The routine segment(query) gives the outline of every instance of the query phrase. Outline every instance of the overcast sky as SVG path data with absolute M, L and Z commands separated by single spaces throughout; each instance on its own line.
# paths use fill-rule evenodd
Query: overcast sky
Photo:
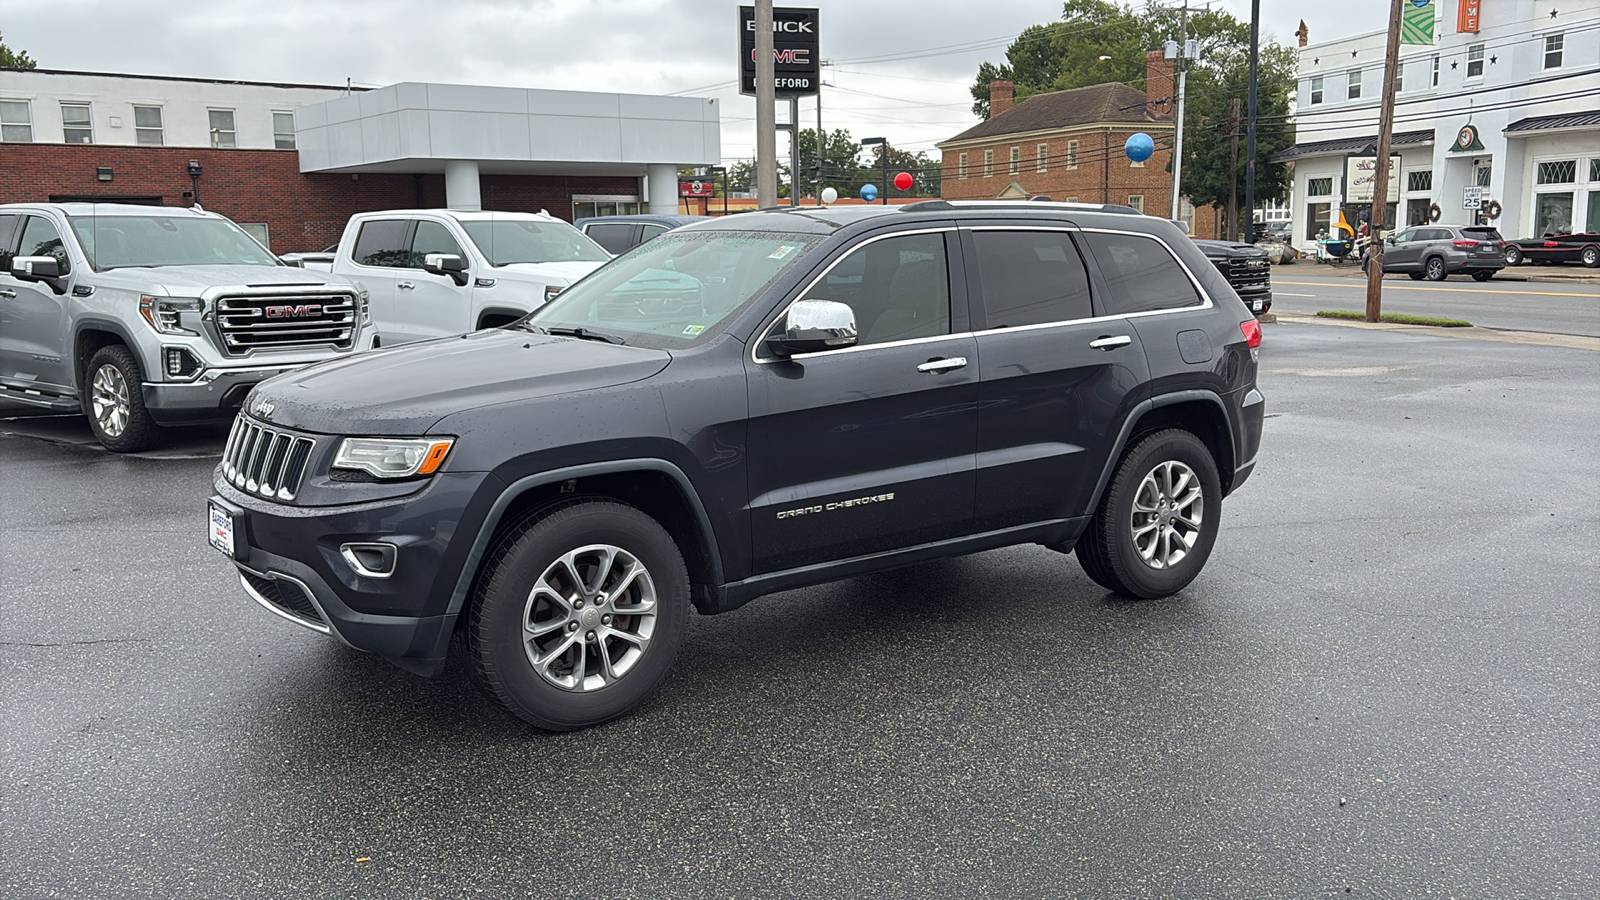
M 735 0 L 168 0 L 57 0 L 47 3 L 7 3 L 0 24 L 7 45 L 27 52 L 44 68 L 283 82 L 380 86 L 404 80 L 717 97 L 722 100 L 722 152 L 729 161 L 748 157 L 753 149 L 754 99 L 737 95 Z M 799 0 L 791 5 L 820 8 L 822 56 L 835 64 L 824 72 L 823 127 L 849 129 L 855 137 L 883 135 L 905 149 L 932 151 L 934 143 L 973 125 L 968 88 L 981 61 L 1001 61 L 1006 47 L 1021 29 L 1060 18 L 1056 0 Z M 1262 0 L 1262 37 L 1289 44 L 1302 17 L 1315 43 L 1380 28 L 1388 4 L 1381 0 L 1348 0 L 1319 4 Z M 1250 0 L 1213 0 L 1244 21 L 1249 17 Z M 816 103 L 808 97 L 801 104 L 802 124 L 815 125 Z

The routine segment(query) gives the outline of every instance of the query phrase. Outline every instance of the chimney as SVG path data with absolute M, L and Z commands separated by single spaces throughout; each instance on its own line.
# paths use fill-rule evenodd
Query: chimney
M 1014 90 L 1014 83 L 1009 80 L 997 80 L 990 81 L 989 87 L 990 95 L 990 104 L 989 115 L 991 119 L 1011 108 L 1013 104 Z
M 1153 115 L 1173 115 L 1175 94 L 1174 87 L 1174 60 L 1166 59 L 1162 48 L 1147 51 L 1146 93 L 1148 108 Z

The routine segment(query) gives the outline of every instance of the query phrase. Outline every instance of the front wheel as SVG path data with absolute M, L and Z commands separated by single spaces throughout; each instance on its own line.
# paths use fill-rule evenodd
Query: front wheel
M 1522 264 L 1524 257 L 1520 247 L 1513 245 L 1507 245 L 1504 251 L 1504 258 L 1507 266 L 1516 266 Z
M 1181 591 L 1201 572 L 1218 533 L 1222 491 L 1215 461 L 1206 445 L 1189 431 L 1169 429 L 1150 434 L 1126 451 L 1087 530 L 1075 547 L 1079 562 L 1094 581 L 1118 593 L 1140 598 L 1156 598 Z
M 85 371 L 83 398 L 84 411 L 98 441 L 108 449 L 117 452 L 133 452 L 149 448 L 160 440 L 161 429 L 148 413 L 142 395 L 142 370 L 132 353 L 123 345 L 113 344 L 103 347 L 93 354 Z
M 1581 255 L 1581 261 L 1584 266 L 1591 268 L 1595 268 L 1600 267 L 1600 246 L 1591 245 L 1583 248 Z
M 631 711 L 662 681 L 676 656 L 684 634 L 689 606 L 688 576 L 682 555 L 670 535 L 653 519 L 629 505 L 599 499 L 578 501 L 527 522 L 503 538 L 488 564 L 469 619 L 467 637 L 477 676 L 494 696 L 515 715 L 545 730 L 567 731 L 602 723 Z
M 1475 281 L 1482 282 L 1489 281 L 1493 276 L 1495 272 L 1486 270 L 1473 272 L 1471 276 Z
M 1433 257 L 1428 259 L 1425 265 L 1425 276 L 1427 280 L 1437 282 L 1445 280 L 1448 273 L 1443 259 L 1439 257 Z

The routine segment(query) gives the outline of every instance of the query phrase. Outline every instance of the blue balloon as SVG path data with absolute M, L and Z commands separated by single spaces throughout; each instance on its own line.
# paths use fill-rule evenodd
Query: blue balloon
M 1155 149 L 1153 139 L 1147 134 L 1141 132 L 1131 135 L 1125 143 L 1125 153 L 1129 159 L 1135 162 L 1143 162 L 1151 157 Z
M 862 186 L 860 190 L 860 196 L 864 201 L 871 202 L 877 198 L 879 192 L 877 187 L 874 184 L 868 183 Z

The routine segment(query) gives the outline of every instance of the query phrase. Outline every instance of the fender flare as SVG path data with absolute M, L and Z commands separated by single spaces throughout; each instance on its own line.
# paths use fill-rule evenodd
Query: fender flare
M 481 326 L 477 325 L 489 316 L 505 316 L 514 321 L 528 315 L 529 310 L 523 310 L 507 307 L 488 307 L 478 311 L 477 320 L 474 324 L 475 329 Z
M 1229 426 L 1225 430 L 1230 452 L 1236 467 L 1238 451 L 1226 407 L 1221 397 L 1212 391 L 1193 389 L 1164 394 L 1144 400 L 1135 406 L 1124 419 L 1112 452 L 1108 458 L 1091 496 L 1090 507 L 1084 514 L 1092 516 L 1098 508 L 1104 492 L 1117 467 L 1138 422 L 1145 414 L 1161 407 L 1200 400 L 1214 404 L 1222 414 L 1224 422 Z
M 91 314 L 80 319 L 74 324 L 72 332 L 72 341 L 70 349 L 75 387 L 81 387 L 78 383 L 83 373 L 80 371 L 82 364 L 88 362 L 78 360 L 78 346 L 84 332 L 89 331 L 103 331 L 116 335 L 135 357 L 139 357 L 139 347 L 125 327 L 115 320 Z M 146 364 L 141 358 L 140 365 Z
M 553 483 L 598 475 L 645 471 L 664 474 L 675 481 L 686 497 L 707 545 L 714 580 L 719 586 L 724 580 L 722 559 L 715 532 L 702 501 L 685 473 L 671 462 L 657 458 L 636 458 L 592 463 L 550 470 L 521 478 L 509 484 L 496 498 L 478 529 L 445 613 L 445 617 L 451 625 L 441 631 L 447 641 L 467 598 L 489 544 L 511 503 L 529 490 Z

